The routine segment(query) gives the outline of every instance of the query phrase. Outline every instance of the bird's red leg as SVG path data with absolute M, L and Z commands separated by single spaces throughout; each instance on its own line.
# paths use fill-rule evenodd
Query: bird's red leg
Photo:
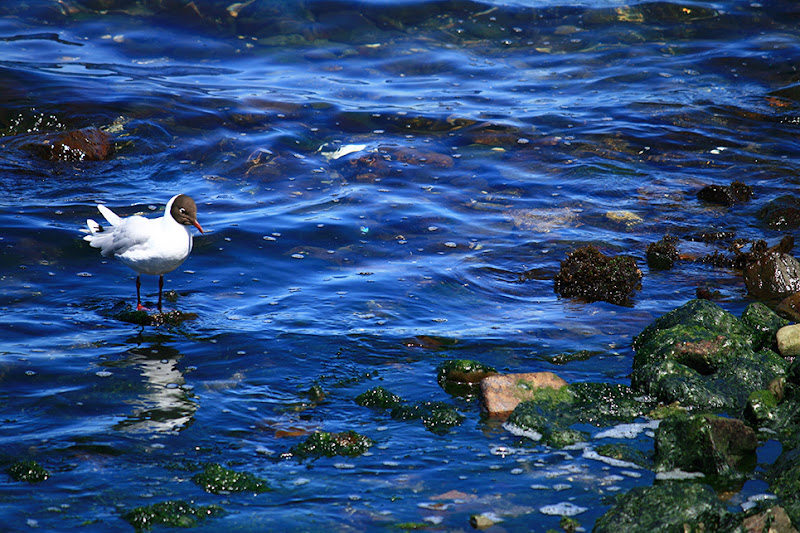
M 143 306 L 142 306 L 140 298 L 140 290 L 141 284 L 139 275 L 138 274 L 136 279 L 137 299 L 137 311 L 145 311 L 148 309 Z
M 159 283 L 158 304 L 158 308 L 159 312 L 162 312 L 162 299 L 163 279 L 163 275 L 159 275 Z

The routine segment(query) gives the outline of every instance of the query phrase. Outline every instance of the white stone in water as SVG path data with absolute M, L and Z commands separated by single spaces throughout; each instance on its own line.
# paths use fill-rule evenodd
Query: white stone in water
M 575 516 L 588 510 L 588 508 L 578 506 L 569 502 L 563 502 L 544 506 L 539 509 L 540 513 L 548 515 L 559 516 Z

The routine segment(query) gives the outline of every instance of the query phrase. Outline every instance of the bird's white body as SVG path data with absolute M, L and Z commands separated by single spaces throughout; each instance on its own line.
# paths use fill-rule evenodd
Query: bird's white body
M 160 275 L 173 271 L 185 261 L 192 249 L 193 239 L 188 227 L 176 221 L 171 214 L 172 205 L 177 195 L 168 202 L 163 216 L 155 219 L 149 219 L 138 215 L 122 218 L 103 205 L 98 205 L 98 209 L 112 227 L 106 230 L 90 218 L 87 222 L 90 233 L 83 238 L 93 247 L 99 248 L 103 257 L 114 256 L 139 274 Z

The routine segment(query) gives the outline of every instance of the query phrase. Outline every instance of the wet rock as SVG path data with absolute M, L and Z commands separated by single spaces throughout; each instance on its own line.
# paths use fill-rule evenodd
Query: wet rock
M 196 506 L 191 503 L 180 500 L 162 502 L 136 508 L 122 516 L 127 521 L 138 531 L 151 529 L 155 525 L 186 528 L 194 527 L 209 517 L 225 515 L 225 511 L 217 505 L 203 506 Z
M 366 391 L 355 398 L 355 403 L 364 407 L 381 408 L 385 409 L 392 408 L 403 402 L 402 398 L 390 392 L 382 387 L 376 387 Z
M 309 436 L 306 440 L 290 449 L 290 454 L 300 458 L 308 458 L 331 457 L 339 455 L 350 457 L 354 457 L 364 454 L 373 444 L 372 440 L 351 430 L 339 433 L 317 432 Z
M 671 269 L 678 258 L 678 252 L 675 244 L 678 239 L 666 234 L 662 239 L 654 243 L 649 244 L 646 250 L 646 255 L 648 266 L 654 270 L 666 270 Z
M 744 472 L 751 471 L 756 465 L 756 452 L 758 441 L 755 431 L 740 420 L 707 415 L 677 416 L 662 420 L 656 432 L 655 447 L 655 457 L 656 471 L 664 472 L 677 469 L 687 472 L 701 472 L 707 476 L 715 476 L 740 479 Z
M 792 256 L 786 253 L 774 252 L 766 252 L 753 261 L 747 264 L 744 270 L 745 283 L 749 294 L 756 298 L 768 300 L 781 299 L 800 291 L 800 263 Z
M 712 302 L 704 300 L 694 300 L 658 318 L 634 338 L 633 345 L 635 351 L 631 387 L 641 393 L 649 394 L 664 403 L 679 402 L 683 405 L 709 409 L 732 409 L 738 411 L 743 410 L 750 392 L 767 388 L 771 381 L 785 374 L 788 363 L 780 356 L 762 345 L 765 341 L 762 331 L 750 327 Z
M 489 515 L 485 513 L 481 513 L 470 516 L 470 524 L 473 528 L 478 529 L 486 529 L 496 524 L 497 522 L 496 517 Z
M 618 496 L 616 502 L 612 508 L 596 521 L 593 533 L 671 533 L 677 531 L 734 531 L 732 516 L 710 487 L 693 483 L 670 482 L 647 487 L 638 487 Z
M 198 318 L 197 313 L 188 313 L 176 310 L 165 312 L 150 313 L 144 310 L 138 311 L 129 307 L 113 315 L 115 319 L 122 321 L 144 326 L 160 326 L 164 325 L 177 326 L 188 320 L 194 320 Z
M 453 427 L 461 424 L 465 418 L 453 406 L 443 402 L 422 402 L 410 403 L 381 387 L 376 387 L 361 394 L 354 399 L 357 404 L 367 407 L 385 409 L 390 409 L 390 416 L 397 420 L 420 420 L 428 430 L 436 434 L 445 434 Z
M 26 146 L 43 158 L 52 161 L 99 161 L 107 159 L 112 154 L 111 136 L 104 131 L 94 127 L 84 128 L 84 129 L 48 134 L 41 140 Z
M 785 510 L 794 524 L 800 523 L 800 447 L 784 444 L 783 452 L 770 467 L 768 473 L 768 479 L 771 491 L 778 496 L 780 504 Z
M 25 460 L 12 463 L 7 469 L 8 475 L 15 481 L 19 482 L 24 481 L 30 483 L 38 483 L 47 480 L 51 474 L 37 462 L 33 460 Z
M 565 297 L 576 297 L 589 302 L 601 300 L 618 305 L 631 305 L 631 300 L 636 290 L 641 287 L 642 274 L 633 258 L 629 256 L 608 257 L 590 245 L 578 249 L 568 254 L 555 278 L 555 291 Z
M 271 490 L 266 481 L 248 472 L 238 472 L 224 467 L 218 464 L 214 463 L 205 466 L 203 472 L 196 474 L 192 479 L 194 482 L 208 492 L 217 494 L 231 492 L 237 492 L 244 491 L 256 493 L 261 493 Z
M 749 422 L 757 426 L 773 425 L 779 415 L 777 409 L 779 401 L 775 394 L 769 390 L 766 389 L 762 390 L 754 391 L 748 396 L 747 404 L 744 411 L 744 418 Z
M 718 205 L 727 206 L 731 206 L 736 203 L 746 202 L 750 200 L 753 193 L 751 187 L 739 181 L 733 181 L 730 186 L 709 185 L 702 188 L 696 195 L 699 200 Z
M 538 390 L 535 398 L 521 403 L 516 407 L 509 417 L 505 427 L 513 433 L 524 435 L 552 446 L 561 447 L 586 440 L 588 436 L 584 433 L 571 427 L 576 424 L 591 424 L 598 427 L 622 421 L 630 421 L 649 412 L 653 407 L 653 403 L 637 397 L 628 386 L 600 383 L 576 383 L 557 389 L 546 387 Z
M 391 410 L 391 418 L 399 420 L 421 420 L 425 427 L 434 434 L 442 435 L 447 433 L 451 428 L 461 424 L 465 418 L 463 415 L 459 414 L 455 407 L 443 402 L 418 402 L 411 404 L 401 404 L 394 406 Z
M 773 506 L 757 514 L 748 517 L 743 520 L 742 525 L 745 531 L 749 533 L 760 533 L 764 532 L 771 533 L 797 533 L 797 529 L 792 524 L 791 520 L 785 510 L 779 506 Z
M 480 389 L 480 384 L 483 379 L 488 376 L 497 373 L 496 369 L 474 360 L 456 359 L 454 360 L 448 360 L 440 364 L 437 368 L 437 382 L 445 391 L 452 395 L 463 396 L 471 396 L 477 394 Z
M 763 303 L 759 302 L 755 302 L 748 305 L 742 315 L 741 319 L 744 324 L 755 332 L 756 338 L 755 337 L 756 346 L 766 348 L 773 350 L 777 349 L 776 336 L 777 332 L 783 327 L 788 325 L 788 320 L 782 318 Z
M 777 331 L 776 337 L 778 350 L 781 355 L 785 357 L 800 355 L 800 324 L 786 325 Z
M 758 211 L 757 217 L 770 228 L 784 230 L 797 229 L 800 225 L 800 198 L 790 194 L 787 194 L 770 201 Z
M 537 373 L 507 374 L 496 374 L 485 377 L 480 383 L 483 405 L 490 416 L 507 417 L 521 402 L 533 400 L 538 396 L 543 394 L 541 389 L 559 389 L 567 385 L 566 381 L 551 372 L 541 372 Z
M 795 293 L 783 299 L 776 307 L 776 313 L 794 322 L 800 322 L 800 293 Z

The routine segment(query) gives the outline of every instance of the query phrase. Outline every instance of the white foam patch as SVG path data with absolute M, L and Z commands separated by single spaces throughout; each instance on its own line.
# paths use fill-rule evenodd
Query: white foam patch
M 762 501 L 776 499 L 776 495 L 763 493 L 749 496 L 746 501 L 741 503 L 742 511 L 746 511 L 758 505 L 758 503 Z
M 531 440 L 538 441 L 542 439 L 542 434 L 534 430 L 527 430 L 513 424 L 507 422 L 502 425 L 505 430 L 514 435 L 519 436 L 530 438 Z
M 625 439 L 632 439 L 636 438 L 642 433 L 648 430 L 656 430 L 660 422 L 659 420 L 653 420 L 648 422 L 622 424 L 603 430 L 595 435 L 596 439 L 608 438 Z
M 605 463 L 611 466 L 622 468 L 628 468 L 639 469 L 642 467 L 631 462 L 625 461 L 602 455 L 593 450 L 585 450 L 582 458 L 596 460 Z
M 678 469 L 666 472 L 660 472 L 656 474 L 655 478 L 658 480 L 682 480 L 695 479 L 705 477 L 705 474 L 698 472 L 686 472 Z
M 578 506 L 568 502 L 563 502 L 555 504 L 543 506 L 538 510 L 543 514 L 557 516 L 575 516 L 588 510 L 588 508 Z

